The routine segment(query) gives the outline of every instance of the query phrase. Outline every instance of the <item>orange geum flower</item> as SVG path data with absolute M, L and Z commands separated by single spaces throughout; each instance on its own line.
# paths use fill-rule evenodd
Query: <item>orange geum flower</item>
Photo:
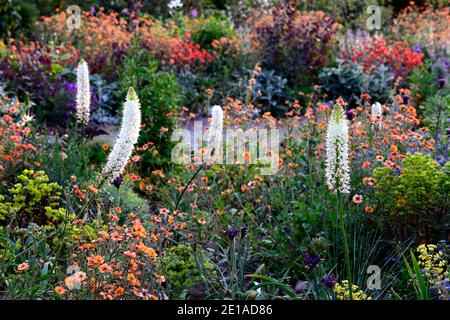
M 29 268 L 29 264 L 28 262 L 24 262 L 24 263 L 19 264 L 16 270 L 19 273 L 23 271 L 27 271 Z
M 65 287 L 60 286 L 56 286 L 54 289 L 57 294 L 60 295 L 62 295 L 67 291 L 63 288 Z
M 125 250 L 124 255 L 132 259 L 135 259 L 137 255 L 136 254 L 135 252 L 127 251 L 126 252 Z
M 105 264 L 102 264 L 98 267 L 101 274 L 102 273 L 107 273 L 112 271 L 112 269 L 108 264 L 104 263 Z
M 96 248 L 96 246 L 92 244 L 89 243 L 85 243 L 87 244 L 84 244 L 80 246 L 79 247 L 80 250 L 92 249 Z
M 353 196 L 352 201 L 356 204 L 361 204 L 363 200 L 363 196 L 358 194 L 357 194 Z
M 140 282 L 138 281 L 136 277 L 133 273 L 129 273 L 127 276 L 128 281 L 133 285 L 133 286 L 138 287 L 140 286 Z
M 99 235 L 104 239 L 109 239 L 110 237 L 109 233 L 105 231 L 101 230 L 103 231 L 99 231 Z
M 133 223 L 133 228 L 134 234 L 140 238 L 145 238 L 147 235 L 147 233 L 140 220 L 141 219 L 136 219 Z
M 165 276 L 161 275 L 155 273 L 155 277 L 157 282 L 160 284 L 166 281 Z
M 92 185 L 87 188 L 93 193 L 96 194 L 98 194 L 99 190 L 93 186 Z
M 96 265 L 100 265 L 104 263 L 104 257 L 99 255 L 95 255 L 97 256 L 91 256 L 87 258 L 88 262 L 88 266 Z
M 121 296 L 123 295 L 125 291 L 124 288 L 120 287 L 119 287 L 115 289 L 113 294 L 115 298 L 116 297 Z
M 364 211 L 367 213 L 373 213 L 374 209 L 373 208 L 369 206 L 365 206 Z
M 398 153 L 398 149 L 396 145 L 391 145 L 390 148 L 391 153 L 394 155 Z
M 159 213 L 163 215 L 167 215 L 170 211 L 166 208 L 160 208 L 159 211 Z

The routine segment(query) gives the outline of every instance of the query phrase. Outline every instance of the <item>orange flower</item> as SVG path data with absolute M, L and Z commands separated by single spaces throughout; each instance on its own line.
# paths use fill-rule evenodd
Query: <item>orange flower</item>
M 204 225 L 202 224 L 206 224 L 206 220 L 204 218 L 200 218 L 199 220 L 198 218 L 198 223 Z
M 27 271 L 29 268 L 29 264 L 28 262 L 24 262 L 24 263 L 19 264 L 16 270 L 19 273 L 23 271 Z
M 390 148 L 391 153 L 394 155 L 398 153 L 398 149 L 396 145 L 391 145 Z
M 102 263 L 99 267 L 100 274 L 101 273 L 107 273 L 112 271 L 112 269 L 108 264 L 104 263 L 103 265 Z
M 91 186 L 88 187 L 88 188 L 92 193 L 96 194 L 100 191 L 98 189 L 91 185 Z
M 364 211 L 367 213 L 371 213 L 375 210 L 373 208 L 369 206 L 365 206 Z
M 166 281 L 165 276 L 157 274 L 155 274 L 156 280 L 156 281 L 160 284 Z
M 116 297 L 123 295 L 125 291 L 124 288 L 120 287 L 116 288 L 113 294 Z
M 163 215 L 167 215 L 170 211 L 168 209 L 164 208 L 160 208 L 159 211 L 159 213 Z
M 99 255 L 95 255 L 97 256 L 92 256 L 88 257 L 88 266 L 96 265 L 100 265 L 104 263 L 104 257 Z
M 133 223 L 133 230 L 135 235 L 140 238 L 145 238 L 147 235 L 147 233 L 140 220 L 141 219 L 136 219 Z
M 105 151 L 109 150 L 109 145 L 105 143 L 106 144 L 102 144 L 102 149 Z
M 58 295 L 62 295 L 67 291 L 61 286 L 56 286 L 54 290 L 55 290 L 55 291 Z
M 363 196 L 358 194 L 357 194 L 353 196 L 352 201 L 356 204 L 361 204 L 363 200 Z
M 128 281 L 134 286 L 136 287 L 140 286 L 140 282 L 138 281 L 136 277 L 133 273 L 129 273 L 127 276 Z
M 139 251 L 144 253 L 148 255 L 152 260 L 156 259 L 157 255 L 156 251 L 152 248 L 145 246 L 143 242 L 140 242 L 140 243 L 136 245 L 136 249 Z
M 135 259 L 137 255 L 136 254 L 135 252 L 127 251 L 126 252 L 125 250 L 124 255 L 132 259 Z

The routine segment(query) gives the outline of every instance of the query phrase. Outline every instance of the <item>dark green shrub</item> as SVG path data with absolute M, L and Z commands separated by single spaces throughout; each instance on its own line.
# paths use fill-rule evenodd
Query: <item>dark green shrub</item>
M 188 290 L 192 285 L 202 282 L 202 277 L 198 266 L 193 248 L 185 245 L 180 245 L 169 248 L 165 253 L 163 264 L 164 273 L 170 286 L 171 286 L 174 297 L 179 298 L 183 298 L 186 292 L 182 290 Z M 197 258 L 200 259 L 204 272 L 208 274 L 208 278 L 211 279 L 214 272 L 214 267 L 212 263 L 205 258 L 203 250 L 197 251 Z
M 414 237 L 418 239 L 424 238 L 428 240 L 435 239 L 439 240 L 449 233 L 450 227 L 450 213 L 449 203 L 450 185 L 449 164 L 444 168 L 440 167 L 437 162 L 428 155 L 417 153 L 412 155 L 408 154 L 402 163 L 403 169 L 400 173 L 389 167 L 378 168 L 374 170 L 373 177 L 377 180 L 376 191 L 377 210 L 382 214 L 383 222 L 389 231 L 402 238 Z
M 201 48 L 208 49 L 212 49 L 212 45 L 213 41 L 219 39 L 223 37 L 231 37 L 235 36 L 235 32 L 230 24 L 225 18 L 213 16 L 211 16 L 204 19 L 201 18 L 195 21 L 197 22 L 193 27 L 191 33 L 192 40 L 194 44 L 199 44 Z

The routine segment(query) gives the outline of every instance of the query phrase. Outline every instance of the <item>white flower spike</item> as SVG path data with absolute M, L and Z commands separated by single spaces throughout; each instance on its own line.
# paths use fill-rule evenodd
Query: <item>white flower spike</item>
M 348 123 L 345 117 L 345 112 L 343 108 L 340 104 L 336 104 L 331 113 L 327 129 L 326 150 L 326 182 L 330 190 L 334 192 L 338 191 L 342 193 L 350 193 L 350 181 L 349 154 Z
M 131 156 L 134 149 L 134 146 L 138 141 L 141 124 L 141 113 L 139 100 L 133 88 L 129 88 L 123 113 L 122 125 L 118 137 L 112 150 L 108 157 L 108 161 L 103 170 L 103 175 L 111 180 L 115 179 L 121 175 Z
M 78 122 L 85 126 L 88 124 L 90 115 L 90 95 L 89 72 L 87 63 L 82 59 L 77 68 L 77 83 L 76 106 L 76 114 Z

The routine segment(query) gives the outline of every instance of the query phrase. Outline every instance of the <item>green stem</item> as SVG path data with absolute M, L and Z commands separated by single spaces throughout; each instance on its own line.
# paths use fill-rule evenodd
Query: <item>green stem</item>
M 352 285 L 353 287 L 352 278 L 350 263 L 350 259 L 348 246 L 346 233 L 345 224 L 345 216 L 344 211 L 341 205 L 340 196 L 340 194 L 337 195 L 338 199 L 338 206 L 340 222 L 340 226 L 341 236 L 343 241 L 344 247 L 344 252 L 346 269 L 348 284 L 349 282 L 349 288 L 348 286 L 350 300 L 353 300 L 352 291 Z
M 201 165 L 200 165 L 196 172 L 194 174 L 189 181 L 185 186 L 180 195 L 175 206 L 175 211 L 177 210 L 183 196 L 185 192 L 189 186 L 202 169 L 203 168 L 203 164 Z

